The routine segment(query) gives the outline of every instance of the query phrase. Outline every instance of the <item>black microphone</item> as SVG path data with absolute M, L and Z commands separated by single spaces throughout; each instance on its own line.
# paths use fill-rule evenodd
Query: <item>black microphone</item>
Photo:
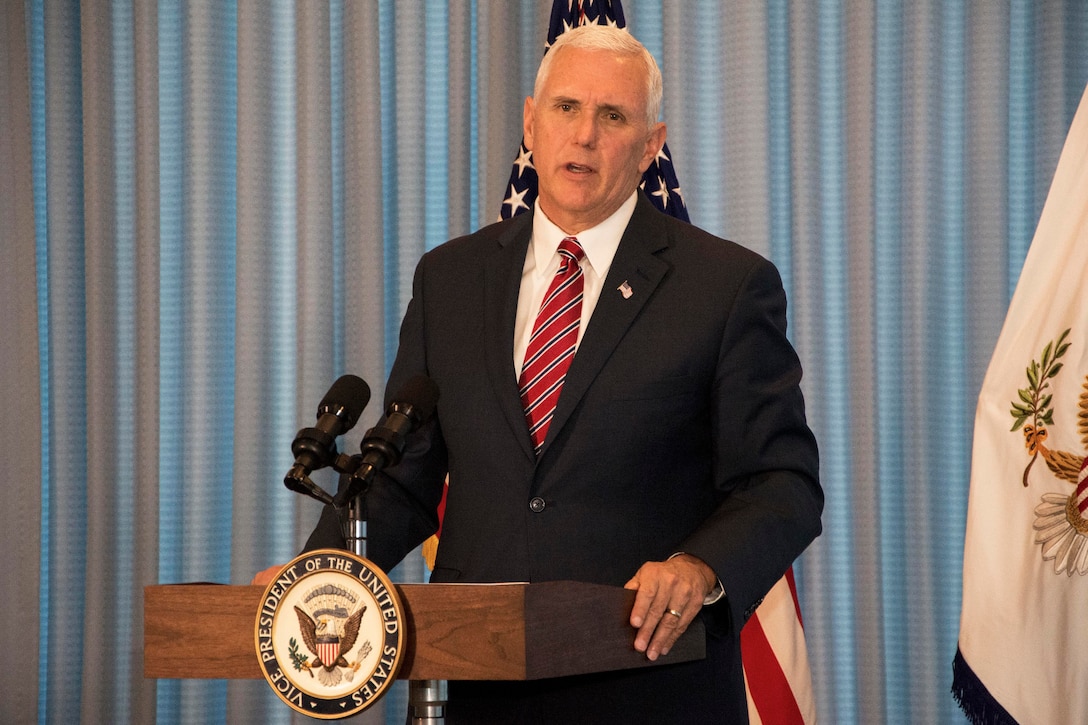
M 360 377 L 349 374 L 336 379 L 317 408 L 317 421 L 315 426 L 301 429 L 296 435 L 291 448 L 295 458 L 295 463 L 284 478 L 285 486 L 294 491 L 311 496 L 327 504 L 333 500 L 330 495 L 309 479 L 310 472 L 333 464 L 337 457 L 336 437 L 349 430 L 354 426 L 371 397 L 369 387 Z
M 428 376 L 416 375 L 409 379 L 394 397 L 383 422 L 367 431 L 360 445 L 362 454 L 360 465 L 353 474 L 348 485 L 338 493 L 334 502 L 335 506 L 341 507 L 357 495 L 366 490 L 377 471 L 400 462 L 405 447 L 407 436 L 417 429 L 433 415 L 439 396 L 437 385 Z

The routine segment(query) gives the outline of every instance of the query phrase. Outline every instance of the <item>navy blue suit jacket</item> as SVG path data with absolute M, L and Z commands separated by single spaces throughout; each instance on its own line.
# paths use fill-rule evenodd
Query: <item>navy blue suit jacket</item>
M 410 441 L 404 460 L 370 488 L 368 557 L 390 568 L 437 528 L 436 508 L 448 470 L 449 493 L 433 582 L 477 582 L 574 580 L 622 586 L 643 563 L 686 551 L 710 564 L 728 595 L 702 612 L 709 633 L 707 661 L 590 678 L 523 685 L 476 685 L 459 688 L 482 720 L 556 721 L 601 705 L 614 721 L 694 722 L 693 716 L 743 723 L 745 702 L 739 658 L 739 629 L 764 595 L 819 532 L 823 500 L 815 440 L 805 420 L 799 361 L 785 334 L 786 299 L 776 268 L 756 253 L 656 211 L 641 194 L 564 384 L 543 450 L 534 456 L 520 400 L 512 356 L 517 298 L 531 230 L 531 213 L 495 224 L 429 251 L 419 262 L 387 391 L 393 393 L 414 374 L 428 375 L 441 392 L 435 417 Z

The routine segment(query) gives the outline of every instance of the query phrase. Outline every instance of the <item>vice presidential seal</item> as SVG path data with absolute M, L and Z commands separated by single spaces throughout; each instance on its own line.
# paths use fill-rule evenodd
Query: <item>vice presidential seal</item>
M 356 714 L 378 700 L 393 681 L 403 658 L 404 640 L 403 609 L 395 588 L 383 572 L 367 560 L 343 550 L 325 549 L 306 553 L 285 566 L 264 593 L 256 621 L 255 638 L 257 653 L 266 681 L 286 704 L 299 712 L 320 719 L 336 719 Z

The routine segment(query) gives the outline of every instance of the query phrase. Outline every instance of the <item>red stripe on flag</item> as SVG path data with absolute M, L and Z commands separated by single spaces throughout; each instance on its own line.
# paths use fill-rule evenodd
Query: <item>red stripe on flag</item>
M 741 649 L 749 692 L 757 712 L 764 725 L 804 725 L 804 720 L 784 672 L 770 644 L 757 614 L 748 620 L 741 632 Z

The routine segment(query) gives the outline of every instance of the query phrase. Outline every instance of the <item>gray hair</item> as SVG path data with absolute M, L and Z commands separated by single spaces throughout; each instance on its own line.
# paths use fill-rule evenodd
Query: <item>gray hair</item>
M 550 70 L 551 62 L 558 51 L 566 47 L 588 50 L 606 50 L 617 54 L 636 56 L 641 60 L 645 68 L 646 84 L 646 125 L 651 126 L 658 120 L 663 92 L 662 76 L 656 61 L 646 48 L 626 30 L 598 24 L 588 24 L 571 29 L 561 34 L 546 53 L 539 66 L 535 81 L 533 95 L 538 97 Z

